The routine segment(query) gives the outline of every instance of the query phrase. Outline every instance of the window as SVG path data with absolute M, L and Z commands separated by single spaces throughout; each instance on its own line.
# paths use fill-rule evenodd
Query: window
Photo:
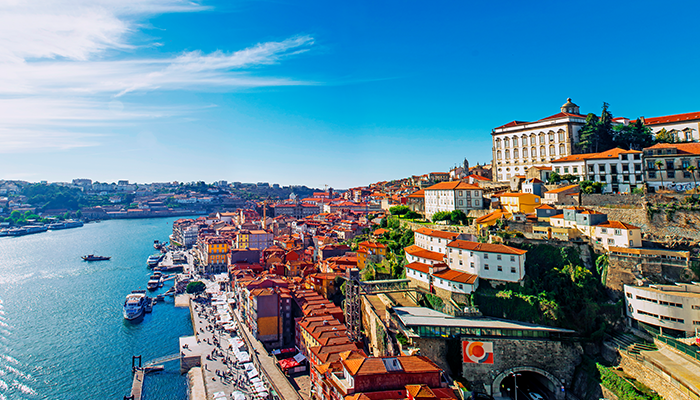
M 513 158 L 519 158 L 519 153 L 518 149 L 514 149 L 513 152 Z
M 666 163 L 666 169 L 669 170 L 674 170 L 674 161 L 672 160 L 667 160 Z
M 499 253 L 497 256 L 497 260 L 501 260 L 502 258 L 502 257 Z
M 573 167 L 572 169 L 574 174 L 577 174 L 578 173 L 578 169 L 577 167 Z
M 544 144 L 545 140 L 545 139 L 543 134 L 540 134 L 539 137 L 539 142 L 540 144 Z
M 632 294 L 628 292 L 627 291 L 626 295 L 628 298 L 632 298 Z
M 510 260 L 511 262 L 515 262 L 515 256 L 510 256 Z
M 595 171 L 594 172 L 594 167 L 593 165 L 589 165 L 589 173 L 593 174 Z
M 569 173 L 569 169 L 568 167 L 564 167 L 564 173 L 567 174 Z
M 700 305 L 692 305 L 692 309 L 695 310 L 700 310 Z
M 619 229 L 615 229 L 615 235 L 621 235 L 621 230 Z
M 489 268 L 488 264 L 484 264 L 484 268 L 485 270 L 489 270 Z
M 459 265 L 463 265 L 463 260 L 460 259 L 459 261 Z
M 487 253 L 485 254 L 484 255 L 484 259 L 488 259 L 488 253 Z
M 651 180 L 652 179 L 656 178 L 656 172 L 654 171 L 648 171 L 648 176 Z
M 565 153 L 565 148 L 564 144 L 560 144 L 559 147 L 559 155 L 564 155 Z
M 693 325 L 700 325 L 700 321 L 693 321 Z
M 614 239 L 610 238 L 608 238 L 607 241 L 608 245 L 612 245 L 616 243 L 615 242 Z
M 459 249 L 459 253 L 461 256 L 462 252 L 462 249 Z
M 559 141 L 564 141 L 564 133 L 563 131 L 559 131 L 558 135 L 559 137 Z
M 470 264 L 470 268 L 474 269 L 475 266 L 474 263 L 475 262 L 471 262 Z
M 501 145 L 501 142 L 499 138 L 497 141 L 496 139 L 496 148 L 499 149 L 500 149 Z
M 515 267 L 511 267 L 511 273 L 516 273 L 516 268 Z
M 650 170 L 655 170 L 656 168 L 655 161 L 653 160 L 648 160 L 647 163 L 647 169 Z
M 532 147 L 531 150 L 531 155 L 534 159 L 535 158 L 537 154 L 536 152 L 536 148 L 534 147 Z M 534 142 L 534 139 L 533 140 Z
M 497 159 L 501 159 L 502 158 L 500 149 L 498 152 L 497 150 Z
M 536 143 L 536 139 L 534 135 L 530 137 L 530 143 L 531 145 L 535 145 Z
M 543 157 L 546 155 L 545 151 L 545 147 L 543 146 L 541 146 L 540 149 L 540 156 Z
M 629 241 L 629 246 L 632 247 L 634 247 L 634 241 L 632 240 Z
M 461 284 L 459 284 L 459 289 L 463 289 L 463 285 Z
M 505 150 L 505 157 L 506 159 L 510 159 L 510 152 L 509 150 Z
M 502 267 L 500 264 L 497 268 L 498 271 L 501 272 L 502 272 Z
M 601 233 L 603 234 L 607 234 L 607 228 L 601 228 Z
M 470 257 L 473 257 L 474 255 L 474 253 L 472 252 L 470 252 Z

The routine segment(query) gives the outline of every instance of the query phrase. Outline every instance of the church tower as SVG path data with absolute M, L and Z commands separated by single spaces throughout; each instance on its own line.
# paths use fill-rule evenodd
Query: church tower
M 469 175 L 469 163 L 467 159 L 465 158 L 463 162 L 464 175 L 466 176 Z

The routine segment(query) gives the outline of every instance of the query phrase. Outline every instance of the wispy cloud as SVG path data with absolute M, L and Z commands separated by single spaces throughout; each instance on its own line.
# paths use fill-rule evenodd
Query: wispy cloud
M 171 115 L 178 110 L 150 108 L 137 112 L 114 112 L 106 104 L 130 93 L 142 91 L 171 90 L 221 91 L 255 87 L 314 84 L 287 77 L 265 77 L 259 67 L 280 63 L 283 59 L 308 51 L 315 42 L 311 36 L 300 35 L 281 40 L 256 44 L 239 51 L 217 51 L 206 54 L 199 50 L 161 57 L 137 58 L 131 49 L 144 44 L 132 40 L 146 17 L 163 13 L 203 11 L 208 7 L 195 2 L 178 0 L 79 0 L 61 1 L 39 0 L 28 2 L 21 0 L 0 0 L 0 144 L 0 153 L 38 149 L 66 149 L 99 144 L 100 130 L 94 129 L 95 133 L 73 132 L 82 128 L 103 126 Z

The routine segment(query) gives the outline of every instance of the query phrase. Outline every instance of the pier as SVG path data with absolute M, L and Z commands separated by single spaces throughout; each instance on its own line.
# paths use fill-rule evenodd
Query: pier
M 141 363 L 141 356 L 132 356 L 132 366 L 133 378 L 132 387 L 130 395 L 123 398 L 126 400 L 141 400 L 145 378 L 146 374 L 164 370 L 164 365 L 156 365 L 158 364 L 178 360 L 181 356 L 177 354 L 162 357 L 145 364 L 142 368 Z

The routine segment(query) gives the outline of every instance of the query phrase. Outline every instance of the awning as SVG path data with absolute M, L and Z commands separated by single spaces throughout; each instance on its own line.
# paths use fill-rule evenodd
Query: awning
M 257 376 L 258 376 L 258 372 L 255 368 L 247 372 L 247 374 L 249 378 L 253 378 Z
M 292 358 L 295 360 L 299 363 L 301 363 L 307 358 L 302 354 L 300 353 L 296 355 Z

